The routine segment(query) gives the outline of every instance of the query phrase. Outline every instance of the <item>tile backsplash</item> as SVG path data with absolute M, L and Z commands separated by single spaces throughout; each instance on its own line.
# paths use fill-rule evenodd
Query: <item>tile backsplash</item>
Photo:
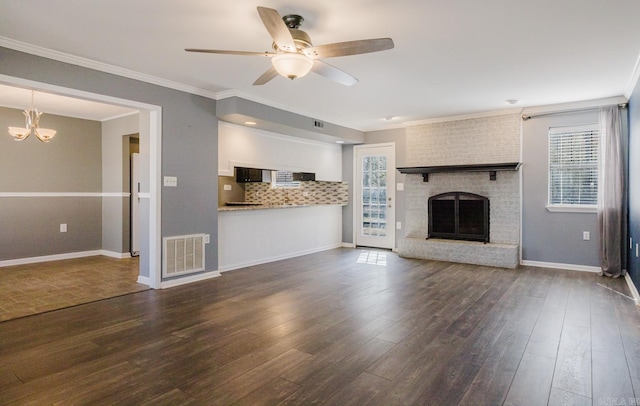
M 273 204 L 283 204 L 287 199 L 287 203 L 296 204 L 339 204 L 346 205 L 348 202 L 348 182 L 302 181 L 300 188 L 280 188 L 274 189 L 271 183 L 264 182 L 260 183 L 245 183 L 245 201 L 252 203 Z

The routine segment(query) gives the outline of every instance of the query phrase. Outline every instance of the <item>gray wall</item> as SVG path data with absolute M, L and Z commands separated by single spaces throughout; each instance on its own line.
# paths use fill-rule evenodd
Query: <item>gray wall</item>
M 628 190 L 629 202 L 628 208 L 629 212 L 628 225 L 629 223 L 629 237 L 633 242 L 633 246 L 630 250 L 628 257 L 628 269 L 630 276 L 636 287 L 640 288 L 640 258 L 636 257 L 635 245 L 640 243 L 640 82 L 638 82 L 629 100 L 628 112 L 629 122 L 629 186 Z
M 101 193 L 101 127 L 99 122 L 44 114 L 40 123 L 42 127 L 58 130 L 56 136 L 48 143 L 42 143 L 34 135 L 17 143 L 6 133 L 0 137 L 0 192 Z M 0 260 L 15 259 L 101 249 L 101 198 L 97 197 L 0 197 Z M 16 109 L 0 108 L 0 128 L 25 125 L 21 110 Z M 60 226 L 63 222 L 68 228 L 67 233 L 60 233 Z
M 206 250 L 206 270 L 217 269 L 217 119 L 215 115 L 216 101 L 203 97 L 147 83 L 23 53 L 0 47 L 1 73 L 6 75 L 124 99 L 162 106 L 162 175 L 178 177 L 178 187 L 161 189 L 161 235 L 168 236 L 201 233 L 211 234 L 211 241 Z M 141 273 L 146 276 L 144 255 L 148 250 L 148 241 L 142 241 Z
M 522 248 L 522 260 L 593 266 L 599 266 L 599 257 L 597 241 L 597 213 L 583 213 L 549 212 L 546 208 L 548 197 L 548 131 L 550 127 L 567 126 L 598 123 L 598 110 L 565 114 L 556 114 L 534 117 L 523 123 L 522 156 L 523 195 Z M 583 231 L 589 231 L 592 237 L 589 241 L 583 241 Z

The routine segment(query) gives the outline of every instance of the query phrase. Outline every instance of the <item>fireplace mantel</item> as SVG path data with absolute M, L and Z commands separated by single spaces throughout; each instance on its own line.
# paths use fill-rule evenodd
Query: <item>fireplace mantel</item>
M 520 168 L 521 164 L 519 161 L 514 163 L 502 163 L 482 164 L 460 165 L 425 166 L 413 167 L 400 167 L 396 169 L 401 173 L 406 174 L 422 174 L 424 182 L 428 182 L 428 174 L 433 173 L 470 172 L 489 172 L 491 181 L 496 179 L 496 171 L 516 171 Z

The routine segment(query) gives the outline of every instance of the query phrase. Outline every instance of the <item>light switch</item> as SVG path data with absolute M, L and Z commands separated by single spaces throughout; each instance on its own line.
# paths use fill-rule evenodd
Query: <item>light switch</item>
M 403 191 L 404 189 L 404 183 L 397 183 L 396 187 L 397 191 Z
M 204 243 L 206 244 L 210 243 L 210 236 L 209 234 L 205 234 L 203 240 L 204 238 Z
M 583 240 L 590 240 L 590 232 L 588 231 L 583 231 Z
M 396 221 L 396 228 L 397 230 L 401 230 L 402 228 L 402 224 L 399 220 L 397 223 Z
M 164 176 L 164 186 L 167 187 L 177 187 L 177 177 L 169 176 Z
M 67 232 L 67 224 L 65 223 L 61 224 L 60 225 L 60 232 L 62 233 Z
M 224 187 L 223 187 L 225 191 L 230 191 L 232 190 L 232 186 L 230 185 L 224 185 Z

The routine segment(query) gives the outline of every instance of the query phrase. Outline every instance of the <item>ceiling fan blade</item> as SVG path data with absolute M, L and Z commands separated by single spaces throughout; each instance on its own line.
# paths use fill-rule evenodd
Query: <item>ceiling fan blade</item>
M 185 51 L 190 52 L 208 53 L 219 54 L 237 55 L 252 56 L 260 56 L 271 57 L 277 54 L 274 53 L 266 52 L 239 51 L 224 50 L 202 49 L 186 48 Z
M 257 7 L 258 12 L 263 23 L 279 49 L 288 52 L 296 52 L 296 47 L 292 36 L 288 28 L 277 11 L 273 9 L 264 7 Z
M 380 38 L 376 39 L 371 39 L 350 41 L 316 46 L 307 48 L 303 50 L 304 54 L 312 59 L 345 56 L 361 54 L 386 50 L 394 48 L 394 44 L 392 38 Z
M 272 65 L 268 70 L 263 73 L 253 84 L 255 86 L 263 85 L 265 84 L 277 76 L 278 74 L 274 67 Z
M 315 60 L 312 67 L 312 71 L 324 77 L 346 86 L 351 86 L 357 83 L 358 79 L 351 75 L 333 66 L 319 60 Z

